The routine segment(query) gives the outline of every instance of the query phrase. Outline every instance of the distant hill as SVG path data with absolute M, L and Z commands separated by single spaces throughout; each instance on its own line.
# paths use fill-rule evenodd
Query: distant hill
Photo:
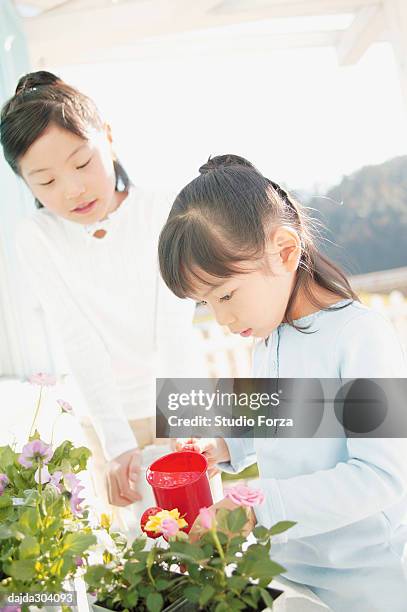
M 359 274 L 404 266 L 407 266 L 407 155 L 389 160 L 380 165 L 364 167 L 349 176 L 345 176 L 339 184 L 328 191 L 326 195 L 330 200 L 316 197 L 309 200 L 307 204 L 320 212 L 312 214 L 320 219 L 330 230 L 322 233 L 326 238 L 334 242 L 337 246 L 333 246 L 324 241 L 321 249 L 337 262 L 342 264 L 350 274 Z

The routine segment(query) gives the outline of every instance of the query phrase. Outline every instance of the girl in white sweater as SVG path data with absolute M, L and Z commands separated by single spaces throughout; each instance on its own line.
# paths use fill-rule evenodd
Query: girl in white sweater
M 191 342 L 193 307 L 174 297 L 159 279 L 156 254 L 158 234 L 167 210 L 160 199 L 133 186 L 113 151 L 110 128 L 103 122 L 93 101 L 49 72 L 40 71 L 21 77 L 14 95 L 2 109 L 0 135 L 5 157 L 14 172 L 23 179 L 35 198 L 37 209 L 31 218 L 25 219 L 18 231 L 17 244 L 21 259 L 41 304 L 58 329 L 69 364 L 87 402 L 99 443 L 107 461 L 108 500 L 114 505 L 125 506 L 140 499 L 137 482 L 140 478 L 140 448 L 155 441 L 155 376 L 187 376 L 191 373 L 190 351 L 182 352 L 185 345 Z

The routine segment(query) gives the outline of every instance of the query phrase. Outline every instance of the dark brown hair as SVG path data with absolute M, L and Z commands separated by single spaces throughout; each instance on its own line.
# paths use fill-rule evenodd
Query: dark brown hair
M 75 88 L 67 84 L 54 74 L 46 71 L 38 71 L 22 76 L 18 82 L 14 96 L 6 102 L 2 109 L 0 119 L 0 141 L 2 145 L 5 159 L 16 174 L 20 176 L 19 161 L 33 143 L 40 137 L 50 124 L 54 124 L 86 140 L 90 128 L 103 129 L 103 122 L 94 102 Z M 113 160 L 116 179 L 115 189 L 127 190 L 130 184 L 130 179 L 119 161 Z M 36 207 L 43 208 L 42 204 L 36 199 Z
M 162 277 L 171 291 L 181 299 L 193 295 L 193 285 L 196 280 L 208 284 L 199 274 L 203 271 L 213 277 L 224 278 L 243 272 L 240 262 L 261 259 L 264 254 L 269 230 L 279 224 L 289 225 L 296 230 L 300 238 L 302 251 L 294 287 L 287 305 L 285 321 L 296 327 L 290 315 L 290 309 L 300 288 L 317 308 L 325 308 L 312 291 L 313 281 L 321 287 L 346 299 L 358 300 L 343 271 L 320 252 L 316 245 L 317 224 L 310 217 L 306 208 L 302 206 L 278 184 L 266 178 L 247 159 L 234 155 L 222 155 L 211 159 L 199 169 L 200 175 L 182 189 L 176 198 L 159 240 L 159 260 Z

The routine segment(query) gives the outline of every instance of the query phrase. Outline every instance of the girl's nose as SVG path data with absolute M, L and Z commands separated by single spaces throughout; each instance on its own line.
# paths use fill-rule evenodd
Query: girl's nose
M 214 312 L 217 323 L 222 326 L 229 326 L 234 323 L 236 319 L 232 313 L 227 311 L 219 312 L 216 311 Z
M 85 191 L 85 187 L 82 183 L 72 182 L 65 186 L 65 195 L 66 199 L 70 200 L 74 200 L 81 196 Z

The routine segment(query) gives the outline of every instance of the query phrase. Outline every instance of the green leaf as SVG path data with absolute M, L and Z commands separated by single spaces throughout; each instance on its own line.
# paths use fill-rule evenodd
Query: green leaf
M 38 541 L 35 537 L 31 536 L 27 536 L 22 542 L 19 547 L 20 559 L 24 559 L 37 558 L 40 554 L 40 546 Z
M 88 566 L 85 577 L 87 584 L 96 585 L 102 581 L 110 571 L 104 567 L 106 566 L 100 565 L 95 565 L 93 566 Z
M 256 539 L 261 540 L 265 540 L 269 535 L 269 531 L 266 527 L 259 525 L 261 526 L 256 526 L 253 531 L 253 534 Z
M 135 608 L 139 598 L 139 594 L 138 594 L 137 590 L 129 590 L 124 593 L 123 598 L 123 602 L 122 602 L 125 608 L 133 609 Z
M 12 500 L 9 494 L 8 493 L 4 493 L 4 494 L 0 496 L 0 508 L 5 508 L 11 506 L 12 506 Z
M 155 582 L 156 589 L 159 591 L 163 591 L 170 587 L 171 585 L 171 581 L 169 580 L 161 579 L 157 579 Z
M 19 464 L 12 464 L 7 471 L 7 474 L 9 477 L 10 482 L 18 492 L 19 494 L 33 486 L 36 486 L 34 479 L 34 468 L 25 468 Z
M 205 585 L 199 597 L 199 605 L 201 606 L 205 606 L 215 593 L 215 589 L 210 585 Z
M 147 609 L 151 612 L 159 612 L 163 609 L 164 601 L 162 595 L 158 593 L 150 593 L 147 597 L 146 601 Z
M 59 446 L 55 449 L 50 465 L 60 466 L 61 462 L 65 459 L 69 460 L 70 454 L 73 448 L 72 441 L 66 440 Z
M 273 599 L 270 594 L 266 589 L 262 588 L 261 591 L 261 595 L 263 599 L 263 600 L 267 607 L 272 608 L 273 606 Z
M 247 538 L 243 536 L 235 536 L 229 540 L 229 547 L 238 547 L 240 548 L 243 543 L 246 542 Z
M 227 518 L 227 525 L 229 530 L 233 533 L 239 533 L 246 523 L 247 523 L 248 519 L 246 512 L 242 507 L 240 507 L 230 512 Z
M 209 558 L 213 553 L 214 549 L 214 545 L 213 547 L 212 543 L 207 543 L 202 546 L 202 548 L 203 552 L 205 556 L 205 557 Z
M 201 576 L 201 572 L 199 568 L 196 564 L 187 564 L 188 573 L 191 579 L 194 580 L 199 581 Z
M 151 569 L 154 563 L 155 557 L 155 549 L 153 546 L 149 552 L 148 550 L 148 553 L 146 561 L 146 566 L 148 570 L 152 570 Z
M 241 576 L 231 576 L 227 581 L 230 588 L 239 591 L 243 590 L 248 583 L 247 579 Z
M 137 563 L 127 562 L 124 567 L 123 572 L 123 578 L 128 581 L 131 586 L 135 586 L 141 582 L 142 578 L 136 570 L 135 572 L 135 566 L 137 566 Z
M 36 508 L 30 508 L 25 511 L 21 514 L 19 521 L 19 526 L 24 533 L 34 535 L 39 531 L 41 527 L 41 522 Z
M 215 609 L 215 612 L 229 612 L 229 608 L 227 604 L 225 602 L 222 602 L 218 603 Z
M 134 552 L 143 551 L 146 545 L 146 537 L 139 537 L 134 540 L 131 547 Z
M 279 534 L 291 528 L 295 525 L 296 525 L 296 522 L 290 521 L 281 521 L 273 525 L 269 530 L 269 532 L 271 536 Z
M 196 586 L 188 586 L 184 589 L 183 594 L 187 599 L 193 603 L 198 603 L 200 598 L 201 590 L 201 588 Z
M 228 516 L 230 511 L 225 508 L 221 508 L 217 511 L 216 515 L 216 519 L 217 529 L 218 529 L 222 531 L 228 531 Z
M 269 555 L 267 547 L 264 545 L 256 542 L 256 543 L 250 545 L 247 549 L 245 554 L 245 558 L 250 560 L 257 561 L 261 559 L 268 561 L 269 559 Z
M 179 554 L 178 553 L 197 561 L 207 558 L 204 552 L 200 546 L 184 542 L 175 541 L 170 543 L 170 549 L 171 553 Z
M 5 521 L 10 518 L 10 517 L 13 513 L 13 507 L 11 506 L 7 506 L 9 507 L 1 508 L 0 509 L 0 523 Z
M 88 460 L 92 453 L 88 448 L 84 447 L 73 448 L 69 455 L 70 462 L 75 469 L 75 471 L 82 471 L 86 469 Z
M 284 567 L 275 562 L 270 559 L 265 560 L 258 560 L 249 562 L 245 571 L 245 575 L 250 575 L 251 578 L 255 579 L 259 579 L 268 578 L 270 582 L 273 577 L 278 575 L 286 571 Z
M 70 533 L 64 538 L 63 547 L 63 551 L 71 553 L 73 555 L 82 555 L 91 545 L 96 544 L 97 540 L 93 534 L 87 533 L 76 532 L 74 533 Z
M 0 472 L 6 472 L 10 465 L 14 464 L 17 458 L 17 454 L 13 451 L 9 445 L 0 447 Z
M 146 570 L 146 558 L 143 558 L 138 560 L 132 564 L 132 568 L 134 573 L 140 573 Z
M 33 579 L 36 573 L 35 570 L 35 560 L 29 559 L 25 559 L 23 560 L 17 560 L 7 565 L 6 570 L 12 578 L 14 578 L 17 580 L 25 582 Z

